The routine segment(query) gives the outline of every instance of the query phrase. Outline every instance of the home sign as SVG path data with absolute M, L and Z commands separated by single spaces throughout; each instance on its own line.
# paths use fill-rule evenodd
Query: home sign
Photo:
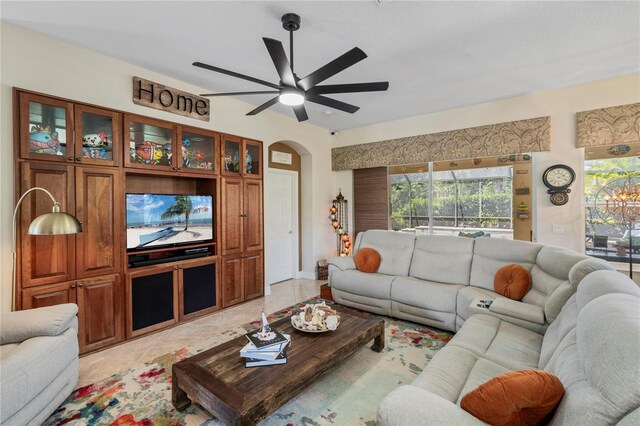
M 192 94 L 137 77 L 133 77 L 133 102 L 136 104 L 197 119 L 204 121 L 209 121 L 210 117 L 210 104 L 209 99 Z

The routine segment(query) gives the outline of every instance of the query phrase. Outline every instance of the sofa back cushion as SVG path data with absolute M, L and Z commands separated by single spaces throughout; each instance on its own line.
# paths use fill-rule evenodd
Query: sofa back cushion
M 410 275 L 417 278 L 441 283 L 463 285 L 469 285 L 470 272 L 473 253 L 474 239 L 441 235 L 420 235 L 416 237 L 414 253 L 410 269 Z
M 640 358 L 637 351 L 640 346 L 640 290 L 634 282 L 616 271 L 599 271 L 588 275 L 577 289 L 577 294 L 571 297 L 544 336 L 539 366 L 559 377 L 565 388 L 565 394 L 552 420 L 552 424 L 613 424 L 640 405 Z
M 543 246 L 528 242 L 493 238 L 479 238 L 475 240 L 474 250 L 471 268 L 470 285 L 494 291 L 494 278 L 497 271 L 504 266 L 510 264 L 518 264 L 522 266 L 530 272 L 535 262 L 538 253 Z
M 570 250 L 553 246 L 543 246 L 539 252 L 531 272 L 532 278 L 532 288 L 528 297 L 527 303 L 537 304 L 542 307 L 548 296 L 552 293 L 564 282 L 569 283 L 569 272 L 575 264 L 587 258 L 586 256 Z
M 416 237 L 414 234 L 383 230 L 368 230 L 359 234 L 356 241 L 358 250 L 367 247 L 372 248 L 379 253 L 381 258 L 380 265 L 377 271 L 379 273 L 398 276 L 408 276 Z

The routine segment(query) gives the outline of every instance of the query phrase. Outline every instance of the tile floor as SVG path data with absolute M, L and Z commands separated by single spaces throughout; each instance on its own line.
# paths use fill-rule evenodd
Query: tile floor
M 123 370 L 150 360 L 156 357 L 195 343 L 205 338 L 211 337 L 212 333 L 220 332 L 260 318 L 261 312 L 269 313 L 277 311 L 320 294 L 320 285 L 327 281 L 303 280 L 288 280 L 271 286 L 271 295 L 258 299 L 214 313 L 199 319 L 156 333 L 92 354 L 80 358 L 80 375 L 77 387 L 90 384 Z

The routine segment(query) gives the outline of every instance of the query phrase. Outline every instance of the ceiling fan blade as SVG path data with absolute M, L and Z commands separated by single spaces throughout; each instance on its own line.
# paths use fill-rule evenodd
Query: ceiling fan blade
M 276 96 L 253 110 L 246 114 L 247 116 L 254 115 L 255 115 L 268 108 L 272 106 L 278 102 L 278 96 Z
M 285 86 L 296 87 L 295 79 L 289 62 L 286 56 L 282 43 L 277 40 L 263 37 L 263 40 L 279 75 L 280 79 Z
M 280 86 L 269 82 L 248 76 L 238 73 L 210 65 L 199 62 L 194 62 L 192 65 L 215 72 L 221 73 L 227 75 L 246 80 L 280 90 Z
M 311 88 L 309 92 L 313 94 L 326 94 L 347 93 L 361 92 L 386 91 L 389 86 L 389 82 L 371 82 L 369 83 L 339 84 L 316 86 Z
M 307 101 L 319 104 L 336 109 L 347 112 L 352 114 L 359 110 L 360 108 L 356 106 L 340 101 L 311 93 L 307 93 L 305 97 Z
M 339 73 L 367 57 L 364 51 L 356 47 L 323 66 L 302 79 L 298 83 L 304 90 L 308 90 L 323 81 Z
M 308 120 L 308 116 L 305 108 L 304 105 L 296 105 L 298 106 L 293 106 L 293 109 L 297 118 L 299 122 L 302 122 Z
M 278 91 L 273 90 L 275 91 L 257 91 L 239 92 L 217 93 L 204 94 L 200 94 L 199 96 L 206 97 L 227 96 L 247 95 L 264 94 L 275 94 L 280 92 Z

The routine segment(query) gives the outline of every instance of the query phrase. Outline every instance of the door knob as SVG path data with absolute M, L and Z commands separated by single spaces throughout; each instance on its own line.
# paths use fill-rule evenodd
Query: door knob
M 292 230 L 288 230 L 290 231 L 287 233 L 292 234 Z

